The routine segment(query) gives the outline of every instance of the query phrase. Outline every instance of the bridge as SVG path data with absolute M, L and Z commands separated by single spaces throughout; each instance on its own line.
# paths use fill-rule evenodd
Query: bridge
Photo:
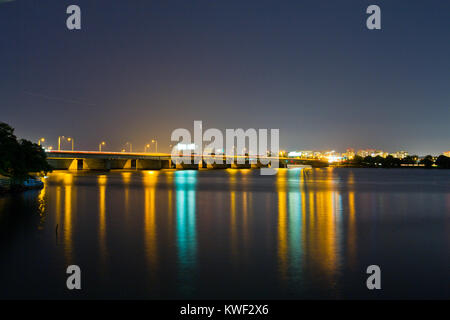
M 56 170 L 100 170 L 129 169 L 142 170 L 179 169 L 198 169 L 203 168 L 207 169 L 248 168 L 256 168 L 269 167 L 270 160 L 279 160 L 279 167 L 284 168 L 290 164 L 295 165 L 306 165 L 314 167 L 323 167 L 328 166 L 327 162 L 316 160 L 308 160 L 295 158 L 277 157 L 241 156 L 213 155 L 204 156 L 200 155 L 195 155 L 180 157 L 174 157 L 170 154 L 164 153 L 137 153 L 115 152 L 80 151 L 47 151 L 47 159 L 49 164 Z

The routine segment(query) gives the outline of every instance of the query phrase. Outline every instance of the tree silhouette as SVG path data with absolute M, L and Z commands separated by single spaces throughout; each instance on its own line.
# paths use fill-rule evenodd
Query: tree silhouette
M 436 164 L 439 168 L 443 168 L 450 169 L 450 157 L 444 156 L 445 155 L 440 155 L 436 160 Z
M 422 160 L 421 159 L 419 163 L 424 165 L 427 168 L 431 168 L 434 162 L 433 161 L 433 157 L 430 155 L 425 156 Z
M 41 146 L 24 139 L 18 141 L 14 133 L 14 129 L 6 123 L 0 123 L 0 174 L 11 177 L 22 179 L 27 177 L 30 172 L 47 172 L 51 171 L 51 168 L 47 162 L 45 153 Z

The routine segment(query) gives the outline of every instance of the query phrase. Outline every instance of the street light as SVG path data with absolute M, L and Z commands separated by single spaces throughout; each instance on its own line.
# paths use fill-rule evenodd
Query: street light
M 45 138 L 41 138 L 38 140 L 38 144 L 40 147 L 41 143 L 41 142 L 45 142 Z
M 156 139 L 152 139 L 152 143 L 155 143 L 155 152 L 157 153 L 158 152 L 157 149 L 157 140 Z
M 58 136 L 58 151 L 60 151 L 61 142 L 61 138 L 64 138 L 64 136 Z
M 106 144 L 103 140 L 99 145 L 99 152 L 103 151 L 102 150 L 102 146 L 104 146 Z
M 130 149 L 130 151 L 129 151 L 131 154 L 132 150 L 132 143 L 128 142 L 126 142 L 125 146 L 128 145 L 129 145 Z
M 74 151 L 74 139 L 70 137 L 67 139 L 67 140 L 72 143 L 72 151 Z
M 144 151 L 146 153 L 148 148 L 150 148 L 150 144 L 146 144 Z

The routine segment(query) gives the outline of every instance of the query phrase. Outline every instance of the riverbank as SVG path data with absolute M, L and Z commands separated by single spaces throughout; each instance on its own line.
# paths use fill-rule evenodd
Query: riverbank
M 368 166 L 352 164 L 331 164 L 330 167 L 341 168 L 354 168 L 375 169 L 424 169 L 431 170 L 429 169 L 438 170 L 447 170 L 450 168 L 439 167 L 435 165 L 428 167 L 422 164 L 411 165 L 391 166 L 384 166 L 380 165 L 376 166 Z
M 24 180 L 16 180 L 9 177 L 3 176 L 0 175 L 0 194 L 14 192 L 20 192 L 28 190 L 36 189 L 40 189 L 43 188 L 43 182 L 39 179 L 34 178 L 30 177 L 28 179 Z

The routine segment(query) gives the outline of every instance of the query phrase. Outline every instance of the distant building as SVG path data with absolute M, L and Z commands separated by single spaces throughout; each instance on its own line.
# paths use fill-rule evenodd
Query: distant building
M 370 155 L 370 152 L 367 150 L 358 150 L 357 155 L 364 158 L 365 157 Z
M 363 150 L 358 150 L 357 155 L 363 157 L 363 158 L 367 156 L 375 157 L 378 156 L 384 157 L 384 158 L 388 156 L 388 153 L 381 150 L 369 149 L 361 149 Z
M 449 157 L 450 157 L 450 151 L 447 151 L 443 153 L 444 156 Z
M 312 159 L 314 156 L 314 152 L 312 151 L 292 151 L 288 153 L 288 157 L 292 157 L 306 159 Z
M 321 159 L 323 157 L 322 152 L 315 151 L 317 152 L 313 152 L 313 156 L 312 157 L 316 159 Z
M 348 148 L 345 153 L 342 154 L 343 159 L 348 160 L 353 160 L 355 156 L 355 152 L 354 149 L 350 148 Z
M 400 151 L 390 154 L 395 158 L 402 159 L 406 158 L 409 154 L 408 152 L 404 151 Z

